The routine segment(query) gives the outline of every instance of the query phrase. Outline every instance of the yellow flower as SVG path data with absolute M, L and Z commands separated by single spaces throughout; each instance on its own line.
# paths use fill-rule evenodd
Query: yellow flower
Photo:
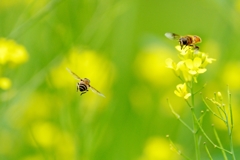
M 178 84 L 176 87 L 176 90 L 173 92 L 179 97 L 183 97 L 181 98 L 188 99 L 191 95 L 191 93 L 188 93 L 186 83 L 182 84 Z
M 176 64 L 171 58 L 167 58 L 169 59 L 166 59 L 165 63 L 166 61 L 166 67 L 174 70 L 175 73 L 178 77 L 180 75 L 179 70 L 179 64 Z
M 202 59 L 198 57 L 195 57 L 194 60 L 189 59 L 185 60 L 185 63 L 188 69 L 189 69 L 189 73 L 192 75 L 196 75 L 206 72 L 207 69 L 205 68 L 201 68 L 202 63 Z
M 11 86 L 11 80 L 7 78 L 3 77 L 4 78 L 0 78 L 0 88 L 4 90 L 6 90 L 10 88 Z
M 166 67 L 172 69 L 176 69 L 176 64 L 171 58 L 167 58 L 169 59 L 166 59 L 165 63 L 166 61 Z
M 5 64 L 9 62 L 13 63 L 14 64 L 20 64 L 26 62 L 28 59 L 28 55 L 26 50 L 23 46 L 16 43 L 12 40 L 7 40 L 3 38 L 1 38 L 0 41 L 0 64 Z
M 206 54 L 198 50 L 191 46 L 184 46 L 182 49 L 179 45 L 175 47 L 180 53 L 178 55 L 181 60 L 177 63 L 175 63 L 172 59 L 168 58 L 166 61 L 166 67 L 174 70 L 175 73 L 180 79 L 186 81 L 184 82 L 188 82 L 194 80 L 195 83 L 197 83 L 197 79 L 198 75 L 206 72 L 207 71 L 206 66 L 214 61 L 216 61 L 215 59 L 211 58 Z
M 3 44 L 1 43 L 1 39 L 0 42 L 0 64 L 6 64 L 9 60 L 9 56 L 7 47 Z
M 180 61 L 179 63 L 178 61 L 177 67 L 181 72 L 182 75 L 185 81 L 191 81 L 192 80 L 192 76 L 189 72 L 189 70 L 186 66 L 184 61 Z
M 180 56 L 182 56 L 184 60 L 184 58 L 189 58 L 189 55 L 190 57 L 193 53 L 194 55 L 196 51 L 194 50 L 192 46 L 184 46 L 182 49 L 180 45 L 177 45 L 175 48 L 180 52 Z
M 213 63 L 211 62 L 216 61 L 216 60 L 217 59 L 209 58 L 207 54 L 203 53 L 202 54 L 202 67 L 206 67 L 207 65 Z

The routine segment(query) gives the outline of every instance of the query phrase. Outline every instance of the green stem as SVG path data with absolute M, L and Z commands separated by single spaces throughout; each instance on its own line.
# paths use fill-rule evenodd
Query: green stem
M 234 151 L 233 142 L 232 136 L 230 134 L 230 148 L 233 160 L 236 160 Z
M 201 126 L 201 125 L 198 121 L 196 116 L 194 113 L 194 117 L 195 121 L 197 124 L 202 133 L 209 142 L 216 148 L 217 148 L 221 150 L 225 150 L 224 151 L 230 154 L 232 154 L 232 152 L 230 152 L 230 151 L 223 148 L 219 146 L 218 146 L 210 139 Z
M 204 142 L 204 146 L 210 160 L 214 160 L 213 159 L 206 145 L 206 142 Z
M 191 95 L 191 101 L 192 99 L 191 107 L 192 119 L 193 127 L 194 133 L 193 131 L 194 140 L 195 148 L 196 160 L 200 160 L 200 156 L 199 141 L 198 130 L 198 124 L 197 126 L 195 118 L 194 115 L 195 117 L 194 104 L 194 96 L 193 83 L 194 83 L 192 79 L 190 86 L 192 87 L 190 87 Z M 189 106 L 189 103 L 188 104 Z
M 215 125 L 212 125 L 215 136 L 220 147 L 223 148 L 223 146 L 217 132 L 214 126 Z M 223 150 L 221 150 L 224 158 L 224 160 L 228 160 L 227 155 L 226 157 L 226 152 Z
M 204 103 L 211 113 L 218 118 L 222 120 L 223 120 L 222 117 L 221 117 L 213 111 L 209 105 L 207 103 L 203 97 L 202 95 L 202 99 Z M 207 99 L 211 101 L 210 99 L 206 98 Z
M 231 98 L 231 94 L 229 90 L 229 87 L 228 89 L 228 100 L 229 106 L 229 110 L 231 121 L 231 133 L 233 129 L 233 116 L 232 111 Z
M 194 130 L 181 119 L 180 115 L 176 113 L 169 101 L 167 98 L 168 106 L 170 107 L 171 111 L 180 122 L 193 133 L 194 133 Z
M 229 133 L 227 134 L 229 134 L 230 144 L 230 149 L 232 153 L 232 156 L 233 160 L 236 160 L 234 152 L 233 141 L 232 135 L 233 127 L 233 116 L 232 111 L 231 98 L 231 94 L 228 86 L 228 103 L 229 107 L 230 121 L 231 126 L 228 125 L 228 129 Z M 229 125 L 229 122 L 228 123 Z
M 196 156 L 196 160 L 200 160 L 200 156 L 199 143 L 198 144 L 199 140 L 199 137 L 197 133 L 198 128 L 195 121 L 196 121 L 194 117 L 195 115 L 193 107 L 191 110 L 192 116 L 193 125 L 194 129 L 194 134 L 193 132 L 194 136 L 194 140 L 195 148 Z
M 182 151 L 177 148 L 175 144 L 174 144 L 170 138 L 170 136 L 169 135 L 165 136 L 168 138 L 170 144 L 170 148 L 174 151 L 179 155 L 186 159 L 186 160 L 190 160 L 190 158 L 186 156 L 186 155 L 182 153 Z

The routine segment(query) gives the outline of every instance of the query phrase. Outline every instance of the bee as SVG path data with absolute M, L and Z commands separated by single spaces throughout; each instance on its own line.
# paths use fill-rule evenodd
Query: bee
M 81 79 L 83 78 L 81 78 L 69 69 L 67 68 L 66 68 L 69 73 L 76 79 L 80 81 L 77 83 L 77 91 L 79 91 L 82 93 L 79 95 L 86 94 L 84 93 L 88 92 L 89 87 L 92 91 L 93 92 L 103 97 L 105 97 L 102 93 L 95 89 L 94 87 L 90 86 L 90 80 L 86 78 Z
M 199 49 L 199 47 L 194 44 L 196 44 L 201 42 L 202 41 L 200 37 L 196 35 L 191 35 L 181 36 L 177 34 L 173 33 L 165 33 L 165 36 L 170 39 L 174 40 L 178 40 L 182 50 L 184 48 L 182 47 L 191 46 L 195 49 Z

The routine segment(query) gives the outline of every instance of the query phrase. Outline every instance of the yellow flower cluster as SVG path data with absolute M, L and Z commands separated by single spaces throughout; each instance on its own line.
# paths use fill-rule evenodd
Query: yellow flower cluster
M 194 49 L 190 46 L 186 46 L 182 50 L 180 46 L 176 46 L 176 49 L 180 52 L 179 55 L 180 61 L 176 63 L 170 58 L 166 59 L 166 67 L 172 69 L 177 77 L 179 77 L 184 83 L 185 84 L 180 84 L 177 86 L 177 90 L 175 90 L 175 94 L 180 97 L 187 99 L 192 94 L 187 93 L 187 87 L 186 83 L 193 82 L 197 83 L 197 79 L 198 75 L 206 72 L 207 71 L 206 66 L 216 60 L 214 59 L 209 57 L 207 54 Z
M 12 40 L 8 40 L 3 38 L 0 38 L 0 66 L 1 64 L 0 74 L 2 74 L 2 71 L 3 65 L 8 65 L 6 64 L 15 65 L 22 64 L 28 60 L 28 55 L 26 50 L 23 46 L 16 43 Z M 4 77 L 0 77 L 0 88 L 4 90 L 6 90 L 10 88 L 11 86 L 11 80 L 8 78 Z
M 0 41 L 0 64 L 3 65 L 8 64 L 6 63 L 21 64 L 27 61 L 28 59 L 28 55 L 26 50 L 23 46 L 16 43 L 12 40 L 7 40 L 3 38 L 1 38 Z

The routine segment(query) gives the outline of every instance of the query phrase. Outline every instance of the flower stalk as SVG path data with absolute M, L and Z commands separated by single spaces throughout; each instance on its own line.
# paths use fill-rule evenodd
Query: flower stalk
M 192 132 L 194 140 L 195 152 L 195 159 L 200 160 L 201 158 L 200 148 L 201 134 L 216 148 L 220 149 L 222 153 L 223 159 L 227 160 L 227 154 L 232 155 L 232 159 L 234 160 L 236 159 L 234 153 L 232 134 L 233 130 L 233 121 L 231 99 L 231 94 L 228 88 L 228 107 L 223 102 L 223 98 L 220 92 L 215 93 L 214 98 L 203 98 L 201 93 L 203 103 L 204 103 L 207 109 L 208 113 L 211 113 L 220 120 L 224 122 L 227 128 L 230 144 L 230 151 L 224 148 L 220 138 L 217 133 L 216 129 L 213 126 L 213 131 L 217 141 L 218 146 L 214 142 L 207 134 L 203 128 L 202 124 L 203 118 L 207 112 L 202 112 L 203 114 L 198 118 L 195 108 L 195 95 L 201 91 L 205 86 L 205 85 L 199 90 L 195 91 L 194 87 L 198 82 L 198 77 L 207 71 L 206 67 L 213 62 L 217 60 L 211 58 L 205 53 L 198 51 L 196 53 L 196 50 L 190 46 L 183 47 L 177 46 L 176 48 L 179 52 L 178 57 L 179 55 L 180 61 L 175 63 L 170 57 L 166 61 L 166 67 L 172 69 L 174 73 L 181 81 L 181 83 L 177 85 L 174 94 L 179 97 L 184 99 L 191 112 L 192 118 L 192 127 L 189 126 L 184 120 L 180 118 L 180 115 L 175 112 L 168 99 L 168 104 L 172 112 L 179 121 L 187 128 Z M 217 112 L 214 111 L 206 101 L 206 100 L 210 101 L 216 106 Z M 213 159 L 207 147 L 204 141 L 204 146 L 208 156 L 211 159 Z

